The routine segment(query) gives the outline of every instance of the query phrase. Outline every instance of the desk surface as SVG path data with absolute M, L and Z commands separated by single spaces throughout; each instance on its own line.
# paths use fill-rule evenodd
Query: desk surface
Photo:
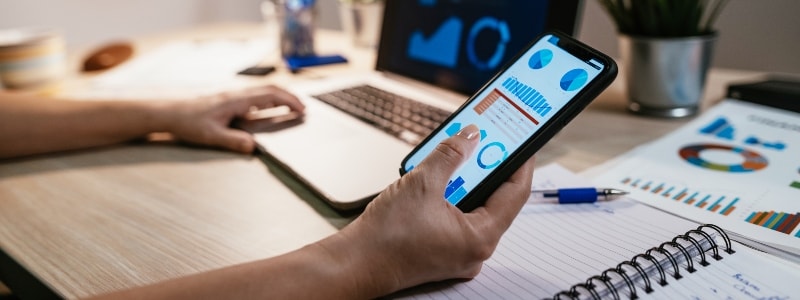
M 125 145 L 0 162 L 0 255 L 0 280 L 5 282 L 19 295 L 41 295 L 43 287 L 65 298 L 84 297 L 282 254 L 329 235 L 349 222 L 353 217 L 336 213 L 264 158 L 160 143 Z M 622 81 L 619 77 L 614 84 L 537 154 L 539 165 L 557 161 L 573 171 L 581 171 L 658 137 L 685 123 L 688 119 L 672 120 L 638 117 L 626 112 Z M 298 76 L 305 78 L 369 70 L 375 61 L 372 50 L 355 48 L 337 32 L 320 31 L 317 40 L 318 52 L 345 53 L 352 62 L 346 65 L 320 67 Z M 262 27 L 254 25 L 230 24 L 213 26 L 184 32 L 147 37 L 136 41 L 140 50 L 176 38 L 251 36 L 264 33 Z M 712 69 L 705 90 L 704 107 L 720 100 L 727 82 L 754 78 L 759 73 Z M 255 81 L 282 84 L 298 78 L 282 69 L 277 73 Z M 32 283 L 28 275 L 39 278 Z

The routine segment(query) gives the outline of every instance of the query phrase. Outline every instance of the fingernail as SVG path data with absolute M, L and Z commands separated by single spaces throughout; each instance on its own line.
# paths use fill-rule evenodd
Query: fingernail
M 457 134 L 459 136 L 466 138 L 467 140 L 471 140 L 479 136 L 479 129 L 476 125 L 472 124 L 470 124 L 470 125 L 460 130 Z

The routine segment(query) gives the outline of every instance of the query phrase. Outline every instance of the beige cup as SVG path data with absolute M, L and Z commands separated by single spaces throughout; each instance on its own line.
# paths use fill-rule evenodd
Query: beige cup
M 26 28 L 22 29 L 14 29 L 0 30 L 0 84 L 3 89 L 39 89 L 57 84 L 63 77 L 65 73 L 65 50 L 64 41 L 60 33 L 54 30 L 48 29 Z

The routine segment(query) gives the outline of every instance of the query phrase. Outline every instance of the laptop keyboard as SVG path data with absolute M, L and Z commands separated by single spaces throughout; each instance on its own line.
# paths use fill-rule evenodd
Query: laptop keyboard
M 445 110 L 426 104 L 368 85 L 362 85 L 313 96 L 316 98 L 412 145 L 416 145 L 442 123 L 451 113 Z

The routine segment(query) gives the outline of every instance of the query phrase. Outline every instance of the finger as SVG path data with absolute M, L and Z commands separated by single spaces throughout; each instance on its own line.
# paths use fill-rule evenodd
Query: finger
M 455 171 L 471 154 L 478 143 L 480 134 L 477 125 L 469 125 L 461 130 L 455 135 L 441 142 L 415 169 L 417 173 L 425 174 L 426 182 L 433 182 L 435 188 L 439 189 L 439 184 L 443 190 L 450 178 Z
M 526 202 L 530 194 L 531 183 L 533 176 L 535 161 L 535 157 L 532 157 L 516 171 L 491 195 L 482 208 L 474 212 L 483 214 L 482 218 L 487 220 L 493 224 L 500 232 L 504 232 L 511 224 L 514 219 Z
M 224 128 L 209 141 L 210 146 L 214 146 L 219 147 L 233 151 L 247 154 L 248 153 L 252 153 L 255 147 L 255 142 L 252 135 L 242 130 Z

